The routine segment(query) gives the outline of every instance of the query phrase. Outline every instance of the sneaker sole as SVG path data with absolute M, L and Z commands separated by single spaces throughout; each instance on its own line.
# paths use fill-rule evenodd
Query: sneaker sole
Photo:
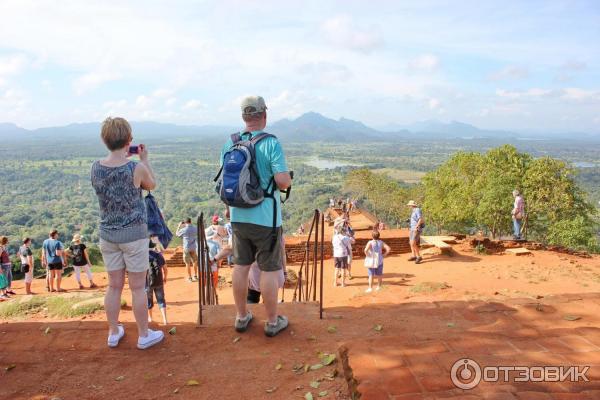
M 275 332 L 273 332 L 265 331 L 265 335 L 268 337 L 274 337 L 276 336 L 287 328 L 289 324 L 289 321 L 288 324 L 284 325 L 286 326 L 282 328 Z
M 118 347 L 118 346 L 125 335 L 125 332 L 123 332 L 123 334 L 118 340 L 116 343 L 107 343 L 108 347 L 110 348 L 114 348 Z
M 147 349 L 159 343 L 163 340 L 164 340 L 164 335 L 161 337 L 144 344 L 144 345 L 137 344 L 137 348 L 141 350 Z
M 253 316 L 246 324 L 245 326 L 240 326 L 242 327 L 235 326 L 235 330 L 239 333 L 243 333 L 247 331 L 249 326 L 253 319 Z

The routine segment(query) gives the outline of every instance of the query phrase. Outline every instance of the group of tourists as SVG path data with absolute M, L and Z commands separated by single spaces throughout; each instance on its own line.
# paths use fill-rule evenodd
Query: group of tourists
M 86 245 L 82 242 L 83 238 L 80 234 L 75 234 L 68 248 L 59 240 L 59 232 L 54 229 L 49 233 L 49 238 L 43 241 L 40 260 L 46 274 L 46 291 L 51 292 L 66 292 L 61 286 L 64 271 L 70 260 L 79 289 L 84 289 L 81 279 L 81 270 L 86 273 L 90 288 L 96 288 L 93 278 L 90 259 Z M 3 235 L 0 239 L 0 259 L 2 270 L 0 277 L 0 301 L 6 300 L 16 293 L 12 290 L 13 268 L 8 248 L 9 239 Z M 35 264 L 32 248 L 32 240 L 26 236 L 21 242 L 17 253 L 20 263 L 20 272 L 24 275 L 25 289 L 25 294 L 33 295 L 31 288 L 34 276 Z

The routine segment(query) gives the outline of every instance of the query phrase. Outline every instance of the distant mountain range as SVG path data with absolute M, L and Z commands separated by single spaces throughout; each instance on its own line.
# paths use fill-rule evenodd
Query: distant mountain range
M 337 120 L 329 118 L 315 112 L 308 112 L 295 119 L 283 119 L 270 124 L 266 130 L 276 135 L 283 141 L 292 142 L 321 141 L 345 141 L 349 142 L 402 139 L 485 139 L 514 140 L 530 138 L 539 139 L 552 139 L 575 138 L 600 140 L 600 134 L 567 132 L 563 133 L 521 133 L 498 130 L 481 129 L 469 124 L 456 121 L 447 123 L 436 120 L 429 120 L 407 125 L 388 125 L 378 130 L 365 125 L 361 122 L 344 118 Z M 59 137 L 66 138 L 99 136 L 100 122 L 92 123 L 77 123 L 64 126 L 50 127 L 28 130 L 11 123 L 0 123 L 0 140 L 15 140 Z M 137 138 L 166 137 L 219 137 L 234 132 L 239 127 L 181 125 L 145 121 L 131 123 Z

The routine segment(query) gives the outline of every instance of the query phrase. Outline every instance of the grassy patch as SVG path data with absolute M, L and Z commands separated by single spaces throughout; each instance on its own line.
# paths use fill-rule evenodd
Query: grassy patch
M 45 305 L 45 298 L 41 296 L 34 296 L 28 301 L 20 301 L 20 299 L 15 299 L 11 301 L 7 301 L 0 304 L 0 318 L 10 318 L 21 317 L 39 312 Z
M 427 294 L 435 292 L 439 290 L 449 289 L 451 286 L 444 282 L 443 283 L 439 282 L 422 282 L 412 287 L 409 291 L 412 293 L 416 293 Z
M 43 313 L 49 316 L 57 318 L 71 318 L 95 313 L 104 309 L 103 300 L 103 295 L 83 297 L 76 296 L 72 297 L 58 296 L 46 296 L 38 295 L 32 297 L 26 301 L 22 298 L 0 303 L 0 319 L 17 318 L 24 318 L 32 314 Z M 127 306 L 126 299 L 121 299 L 121 307 Z M 78 306 L 74 307 L 77 303 L 83 303 Z
M 87 299 L 84 299 L 76 297 L 71 298 L 59 297 L 50 297 L 47 301 L 48 314 L 53 317 L 68 318 L 79 316 L 88 315 L 104 309 L 103 302 L 99 300 L 103 297 L 98 296 Z M 98 300 L 98 302 L 93 302 L 74 308 L 74 305 L 85 300 Z

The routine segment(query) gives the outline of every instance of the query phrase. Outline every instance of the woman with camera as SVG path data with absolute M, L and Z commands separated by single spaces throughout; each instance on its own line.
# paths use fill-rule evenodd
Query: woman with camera
M 116 347 L 124 334 L 124 327 L 118 321 L 121 304 L 121 296 L 124 285 L 126 271 L 132 296 L 132 306 L 138 329 L 138 336 L 137 348 L 147 349 L 163 340 L 164 332 L 148 329 L 147 308 L 147 297 L 145 291 L 146 275 L 149 268 L 149 245 L 146 208 L 141 190 L 153 190 L 156 186 L 156 180 L 148 159 L 148 149 L 143 145 L 131 146 L 133 138 L 130 124 L 124 118 L 108 118 L 102 123 L 101 138 L 110 152 L 107 157 L 94 163 L 91 170 L 91 180 L 99 201 L 100 211 L 100 248 L 109 280 L 105 298 L 105 307 L 109 326 L 108 347 Z M 137 153 L 140 160 L 139 164 L 128 158 Z

